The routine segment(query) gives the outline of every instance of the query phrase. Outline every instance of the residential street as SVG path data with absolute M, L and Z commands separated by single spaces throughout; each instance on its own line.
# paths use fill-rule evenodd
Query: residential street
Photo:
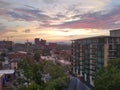
M 70 77 L 70 83 L 68 88 L 64 90 L 91 90 L 91 89 L 81 82 L 78 78 L 71 76 Z

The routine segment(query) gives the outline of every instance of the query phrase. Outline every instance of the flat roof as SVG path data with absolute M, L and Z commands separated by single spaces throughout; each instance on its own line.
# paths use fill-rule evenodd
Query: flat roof
M 119 31 L 120 31 L 120 29 L 115 29 L 117 30 L 110 30 L 110 32 Z
M 22 51 L 18 51 L 18 53 L 25 54 L 27 54 L 27 52 Z
M 22 51 L 19 51 L 15 52 L 11 52 L 8 54 L 17 54 L 15 53 L 27 54 L 27 52 Z
M 111 38 L 109 37 L 114 38 L 120 38 L 120 37 L 108 36 L 95 36 L 93 37 L 89 37 L 83 38 L 72 40 L 71 41 L 83 40 L 87 39 L 91 39 L 102 38 Z
M 62 60 L 58 60 L 59 62 L 66 65 L 70 65 L 71 63 L 68 61 Z
M 1 73 L 0 73 L 0 78 L 5 74 Z
M 0 70 L 0 75 L 5 74 L 13 74 L 14 72 L 14 70 L 12 69 L 8 70 Z

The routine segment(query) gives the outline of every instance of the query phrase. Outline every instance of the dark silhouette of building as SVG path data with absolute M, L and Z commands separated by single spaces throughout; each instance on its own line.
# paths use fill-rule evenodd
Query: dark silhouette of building
M 39 42 L 40 46 L 45 46 L 46 44 L 46 40 L 41 39 Z
M 57 47 L 57 43 L 49 43 L 48 45 L 50 49 L 56 49 Z
M 7 50 L 12 50 L 13 46 L 13 42 L 11 41 L 0 41 L 0 50 L 9 49 Z
M 39 45 L 39 38 L 35 38 L 34 41 L 35 45 Z

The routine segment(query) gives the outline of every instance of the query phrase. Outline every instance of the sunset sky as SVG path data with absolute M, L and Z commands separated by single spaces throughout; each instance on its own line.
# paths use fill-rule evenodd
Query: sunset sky
M 49 42 L 69 42 L 70 40 L 87 37 L 103 35 L 109 35 L 109 30 L 119 29 L 120 27 L 120 0 L 0 0 L 0 40 L 8 40 L 6 39 L 12 40 L 15 42 L 24 42 L 28 40 L 33 42 L 34 38 L 40 38 L 45 39 Z

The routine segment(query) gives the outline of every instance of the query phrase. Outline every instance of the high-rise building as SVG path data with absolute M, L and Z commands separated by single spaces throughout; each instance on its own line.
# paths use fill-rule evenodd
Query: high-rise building
M 118 30 L 111 30 L 110 32 L 110 36 L 116 37 L 120 37 L 120 29 L 116 29 Z
M 46 44 L 46 40 L 41 39 L 39 43 L 41 46 L 45 46 Z
M 35 38 L 34 41 L 35 45 L 39 45 L 39 38 Z
M 71 65 L 72 63 L 72 71 L 78 75 L 80 75 L 88 85 L 93 85 L 91 86 L 95 85 L 93 83 L 93 79 L 98 71 L 102 68 L 100 67 L 106 67 L 108 63 L 108 60 L 118 58 L 120 58 L 120 37 L 104 36 L 99 36 L 97 37 L 86 38 L 80 39 L 72 40 L 71 52 L 72 56 Z

